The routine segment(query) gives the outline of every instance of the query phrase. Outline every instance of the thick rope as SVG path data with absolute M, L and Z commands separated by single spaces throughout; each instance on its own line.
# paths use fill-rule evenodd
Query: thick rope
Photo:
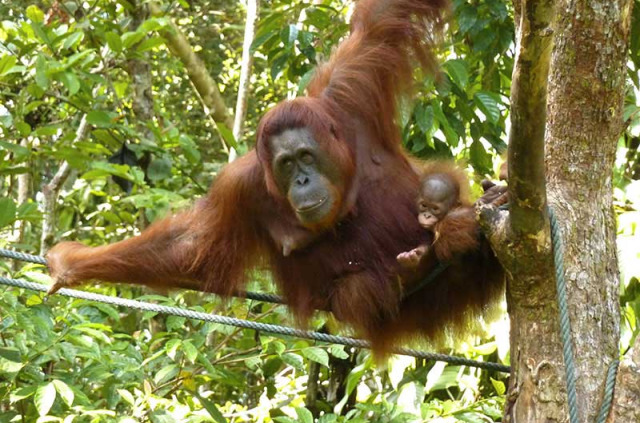
M 619 360 L 615 359 L 610 365 L 608 369 L 607 376 L 605 384 L 605 391 L 603 400 L 599 414 L 596 421 L 598 423 L 605 423 L 610 412 L 613 400 L 613 396 L 616 380 L 616 376 L 619 364 Z
M 284 300 L 281 296 L 273 294 L 247 291 L 238 291 L 233 295 L 236 297 L 252 300 L 280 304 L 285 304 Z M 0 257 L 9 258 L 22 261 L 34 263 L 38 264 L 47 265 L 47 261 L 44 257 L 35 255 L 27 254 L 12 250 L 0 248 Z
M 102 295 L 88 292 L 63 288 L 58 291 L 58 294 L 69 297 L 98 302 L 129 308 L 160 313 L 248 329 L 279 335 L 283 335 L 358 348 L 371 348 L 370 342 L 364 340 L 290 328 L 284 326 L 254 322 L 246 320 L 206 313 L 175 307 L 161 305 L 140 301 Z M 391 351 L 396 354 L 411 356 L 422 359 L 440 361 L 456 365 L 463 365 L 508 373 L 510 368 L 501 364 L 489 362 L 483 362 L 450 355 L 424 352 L 408 348 L 396 348 Z M 46 285 L 3 277 L 0 276 L 0 284 L 44 292 L 50 288 Z
M 571 335 L 571 326 L 567 301 L 567 293 L 564 266 L 564 249 L 558 223 L 553 208 L 548 208 L 550 220 L 556 278 L 556 287 L 557 301 L 560 315 L 561 337 L 563 348 L 563 355 L 565 366 L 565 371 L 570 421 L 570 423 L 579 423 L 577 401 L 574 356 Z M 619 364 L 619 360 L 613 360 L 610 364 L 607 373 L 604 396 L 600 411 L 597 419 L 597 423 L 604 423 L 606 420 L 611 408 L 617 370 Z
M 567 302 L 566 284 L 564 268 L 564 249 L 557 221 L 553 209 L 549 208 L 550 223 L 553 248 L 556 279 L 556 294 L 560 317 L 560 329 L 563 348 L 563 356 L 565 368 L 570 423 L 579 423 L 577 401 L 575 371 L 573 349 L 571 337 L 571 327 Z

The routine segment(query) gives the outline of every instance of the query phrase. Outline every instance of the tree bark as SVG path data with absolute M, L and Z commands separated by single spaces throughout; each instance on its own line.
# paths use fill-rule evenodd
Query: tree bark
M 627 57 L 632 0 L 561 0 L 558 5 L 555 45 L 549 82 L 549 99 L 546 162 L 549 197 L 558 218 L 565 246 L 565 268 L 577 379 L 577 395 L 581 421 L 594 421 L 602 401 L 605 377 L 609 364 L 619 356 L 619 273 L 616 252 L 616 222 L 612 204 L 613 196 L 612 175 L 617 143 L 623 129 L 623 101 L 625 90 Z
M 509 175 L 510 213 L 500 212 L 485 207 L 480 212 L 481 224 L 487 229 L 489 238 L 508 275 L 508 302 L 511 321 L 511 352 L 512 370 L 504 421 L 520 422 L 567 421 L 566 383 L 558 331 L 559 327 L 546 212 L 546 181 L 549 199 L 557 217 L 565 247 L 564 262 L 572 335 L 573 358 L 576 368 L 578 421 L 595 422 L 603 399 L 606 374 L 610 364 L 618 357 L 619 322 L 620 317 L 618 300 L 619 276 L 616 257 L 615 220 L 612 204 L 612 173 L 617 141 L 622 131 L 622 101 L 624 97 L 631 0 L 600 1 L 560 0 L 555 8 L 554 41 L 548 90 L 549 102 L 546 119 L 544 103 L 551 17 L 554 13 L 551 1 L 515 0 L 518 40 L 511 99 L 512 128 L 509 149 Z M 638 370 L 630 360 L 623 365 L 616 390 L 621 407 L 629 397 L 634 405 L 621 411 L 625 422 L 640 406 L 637 387 L 626 385 L 638 379 Z M 547 123 L 544 158 L 545 169 L 541 164 L 545 119 Z
M 40 255 L 45 255 L 49 248 L 53 245 L 55 233 L 56 211 L 56 205 L 59 193 L 62 187 L 71 173 L 71 168 L 68 162 L 64 161 L 50 182 L 43 186 L 43 220 L 40 250 Z M 74 144 L 84 139 L 88 133 L 89 127 L 87 120 L 87 114 L 83 115 L 77 128 L 75 137 L 73 141 Z
M 607 423 L 619 422 L 620 423 L 640 421 L 640 337 L 638 337 L 632 350 L 629 351 L 622 362 L 618 371 L 612 410 Z
M 554 0 L 523 0 L 514 2 L 516 14 L 516 56 L 511 89 L 511 126 L 508 164 L 510 207 L 509 213 L 486 207 L 481 210 L 480 219 L 491 244 L 507 273 L 507 300 L 511 323 L 511 358 L 512 376 L 509 381 L 505 411 L 505 422 L 559 421 L 566 415 L 562 350 L 558 329 L 559 323 L 555 292 L 555 282 L 549 223 L 546 205 L 546 189 L 544 169 L 544 143 L 548 72 L 552 47 Z

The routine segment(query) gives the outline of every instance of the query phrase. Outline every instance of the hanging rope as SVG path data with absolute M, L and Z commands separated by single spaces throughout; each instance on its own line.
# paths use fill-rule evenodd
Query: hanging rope
M 573 423 L 579 423 L 576 388 L 576 383 L 574 357 L 571 335 L 571 326 L 569 312 L 567 302 L 567 293 L 564 266 L 564 249 L 559 227 L 554 211 L 550 206 L 548 207 L 549 214 L 554 257 L 554 263 L 556 278 L 556 291 L 558 307 L 559 307 L 561 340 L 563 345 L 563 356 L 564 360 L 570 422 Z M 597 423 L 604 423 L 609 413 L 611 408 L 615 383 L 615 376 L 618 368 L 619 360 L 613 360 L 610 364 L 607 374 L 604 397 L 598 417 Z
M 140 301 L 126 299 L 70 289 L 62 288 L 56 293 L 64 296 L 145 311 L 149 311 L 237 327 L 278 335 L 282 335 L 359 348 L 371 348 L 370 342 L 360 339 L 327 334 L 313 331 L 306 331 L 278 325 L 260 323 L 241 319 L 195 311 L 177 307 L 167 306 Z M 422 359 L 446 362 L 450 364 L 466 366 L 509 373 L 510 367 L 498 363 L 477 361 L 457 356 L 419 351 L 414 349 L 406 348 L 395 348 L 391 352 L 397 354 L 410 356 Z M 18 279 L 13 279 L 0 276 L 0 284 L 43 292 L 48 292 L 49 286 Z M 46 264 L 46 260 L 42 257 L 4 249 L 0 249 L 0 256 L 40 264 Z M 250 293 L 254 296 L 261 296 L 266 294 Z

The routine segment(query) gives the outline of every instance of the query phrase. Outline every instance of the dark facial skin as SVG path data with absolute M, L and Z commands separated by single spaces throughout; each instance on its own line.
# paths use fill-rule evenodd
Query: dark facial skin
M 449 178 L 444 175 L 437 174 L 426 177 L 422 182 L 420 196 L 418 200 L 419 213 L 418 218 L 419 222 L 425 229 L 434 230 L 435 225 L 457 204 L 458 193 L 454 184 Z
M 309 228 L 317 228 L 334 218 L 340 206 L 341 197 L 342 178 L 339 171 L 327 153 L 321 148 L 308 129 L 304 128 L 287 129 L 269 140 L 272 154 L 272 171 L 277 184 L 280 190 L 286 197 L 301 224 Z

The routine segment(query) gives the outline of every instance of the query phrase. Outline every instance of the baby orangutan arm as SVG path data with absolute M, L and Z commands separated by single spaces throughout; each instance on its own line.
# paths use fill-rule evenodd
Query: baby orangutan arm
M 409 251 L 398 254 L 397 259 L 398 263 L 404 268 L 408 270 L 413 270 L 417 269 L 423 257 L 427 254 L 429 250 L 429 246 L 427 244 L 423 244 Z
M 475 250 L 479 248 L 479 229 L 475 217 L 475 212 L 473 207 L 458 207 L 447 214 L 441 221 L 436 224 L 435 231 L 435 240 L 432 247 L 439 261 L 447 261 L 452 259 L 456 255 Z

